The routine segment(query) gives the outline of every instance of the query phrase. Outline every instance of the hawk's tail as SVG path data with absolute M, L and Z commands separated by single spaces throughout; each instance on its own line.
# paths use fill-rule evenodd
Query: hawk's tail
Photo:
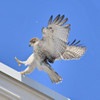
M 47 63 L 43 63 L 41 66 L 42 69 L 41 70 L 45 71 L 49 76 L 51 80 L 52 83 L 58 83 L 62 81 L 62 77 L 58 75 L 58 73 L 54 71 L 52 67 L 46 62 Z
M 53 70 L 51 72 L 50 70 L 50 74 L 49 72 L 48 74 L 53 84 L 55 81 L 55 83 L 59 83 L 62 82 L 62 77 L 58 75 L 58 73 Z

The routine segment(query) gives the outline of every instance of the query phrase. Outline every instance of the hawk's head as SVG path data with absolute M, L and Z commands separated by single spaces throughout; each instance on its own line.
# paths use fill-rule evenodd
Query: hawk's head
M 39 41 L 39 39 L 37 38 L 33 38 L 30 40 L 29 47 L 31 46 L 35 46 L 33 45 Z

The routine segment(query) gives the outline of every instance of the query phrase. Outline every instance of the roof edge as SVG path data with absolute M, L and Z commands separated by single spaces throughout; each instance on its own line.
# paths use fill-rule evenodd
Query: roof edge
M 18 72 L 10 67 L 0 62 L 0 71 L 13 78 L 14 79 L 23 83 L 36 90 L 44 94 L 45 94 L 50 97 L 55 98 L 57 98 L 54 100 L 59 100 L 59 98 L 62 98 L 64 100 L 69 100 L 71 99 L 67 98 L 56 92 L 41 84 L 27 77 L 22 75 Z

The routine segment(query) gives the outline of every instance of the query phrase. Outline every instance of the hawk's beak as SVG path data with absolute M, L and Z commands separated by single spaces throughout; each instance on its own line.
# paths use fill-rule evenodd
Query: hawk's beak
M 29 47 L 31 47 L 31 43 L 29 43 Z

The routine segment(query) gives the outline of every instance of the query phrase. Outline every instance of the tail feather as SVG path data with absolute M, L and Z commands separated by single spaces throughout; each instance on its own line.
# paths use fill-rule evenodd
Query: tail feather
M 58 75 L 55 71 L 53 71 L 49 73 L 48 74 L 50 78 L 52 83 L 54 83 L 55 81 L 56 84 L 62 82 L 62 77 Z
M 42 63 L 41 67 L 42 69 L 41 70 L 45 71 L 48 75 L 50 78 L 52 83 L 58 83 L 62 81 L 62 77 L 58 75 L 58 73 L 54 71 L 52 67 L 46 62 L 47 63 L 43 62 L 45 63 Z

